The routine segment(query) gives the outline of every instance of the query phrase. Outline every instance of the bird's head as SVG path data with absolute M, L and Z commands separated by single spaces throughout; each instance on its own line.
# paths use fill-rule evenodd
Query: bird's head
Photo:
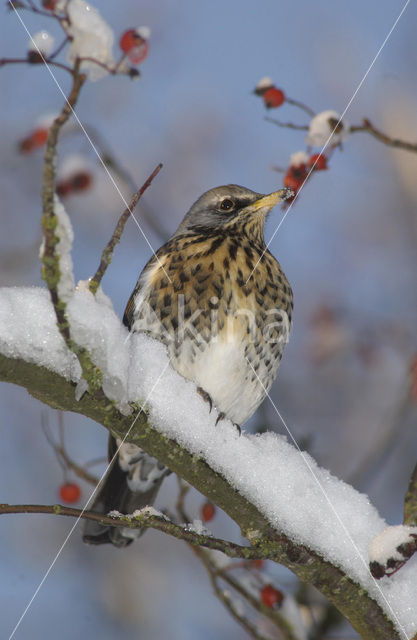
M 226 233 L 244 231 L 248 236 L 252 235 L 263 239 L 263 229 L 267 215 L 276 204 L 292 196 L 293 192 L 289 188 L 284 188 L 267 195 L 264 195 L 238 185 L 227 185 L 214 188 L 204 193 L 192 206 L 184 218 L 175 235 L 199 233 L 210 233 L 217 231 Z

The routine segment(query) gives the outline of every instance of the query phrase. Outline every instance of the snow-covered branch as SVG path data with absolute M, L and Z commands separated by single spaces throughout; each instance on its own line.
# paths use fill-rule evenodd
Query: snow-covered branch
M 18 505 L 0 504 L 0 515 L 9 514 L 34 514 L 55 515 L 71 517 L 94 521 L 100 524 L 107 525 L 114 527 L 136 529 L 151 528 L 165 533 L 190 544 L 221 552 L 230 558 L 261 559 L 267 552 L 260 549 L 239 545 L 213 536 L 197 530 L 192 524 L 180 525 L 170 520 L 151 508 L 141 510 L 129 515 L 119 514 L 115 512 L 105 515 L 94 512 L 63 506 L 58 504 L 52 505 Z
M 94 296 L 86 289 L 77 290 L 66 306 L 74 340 L 89 352 L 93 361 L 103 372 L 103 388 L 108 398 L 107 406 L 98 403 L 92 394 L 86 393 L 77 401 L 74 390 L 81 377 L 81 368 L 57 329 L 54 310 L 47 291 L 33 288 L 0 290 L 0 379 L 25 387 L 33 396 L 55 408 L 81 413 L 103 425 L 115 435 L 141 446 L 213 501 L 236 521 L 256 552 L 288 567 L 303 581 L 314 585 L 333 602 L 364 638 L 402 638 L 401 626 L 414 631 L 415 620 L 410 613 L 417 596 L 408 573 L 411 561 L 397 575 L 375 584 L 368 571 L 368 544 L 386 526 L 367 499 L 317 466 L 313 459 L 290 446 L 284 438 L 268 433 L 256 436 L 239 435 L 231 423 L 223 422 L 221 428 L 215 427 L 216 415 L 209 414 L 205 403 L 196 392 L 195 386 L 181 377 L 170 367 L 165 347 L 143 335 L 127 334 L 105 296 Z

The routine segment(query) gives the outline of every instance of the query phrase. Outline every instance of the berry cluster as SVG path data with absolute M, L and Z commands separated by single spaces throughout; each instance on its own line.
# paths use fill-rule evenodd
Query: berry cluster
M 292 202 L 306 180 L 309 179 L 313 171 L 325 170 L 328 168 L 326 155 L 320 154 L 314 154 L 310 156 L 304 152 L 297 152 L 291 156 L 290 165 L 285 174 L 283 182 L 285 186 L 290 188 L 294 191 L 294 195 L 285 202 L 289 203 Z

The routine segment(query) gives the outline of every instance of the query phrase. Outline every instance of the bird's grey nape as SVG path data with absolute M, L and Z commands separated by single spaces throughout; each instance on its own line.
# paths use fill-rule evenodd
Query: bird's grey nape
M 233 217 L 237 217 L 240 210 L 261 198 L 263 194 L 258 193 L 239 185 L 230 184 L 213 188 L 204 193 L 190 208 L 174 235 L 180 235 L 194 229 L 213 229 L 228 223 Z M 233 201 L 233 207 L 229 210 L 222 210 L 221 207 L 225 200 Z

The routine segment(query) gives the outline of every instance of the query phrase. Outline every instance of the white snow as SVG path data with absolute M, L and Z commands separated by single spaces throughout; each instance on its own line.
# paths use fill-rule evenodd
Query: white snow
M 151 34 L 151 30 L 150 27 L 146 26 L 141 26 L 136 28 L 136 33 L 141 37 L 146 40 L 149 40 Z
M 129 516 L 133 518 L 144 515 L 147 516 L 155 516 L 161 518 L 165 520 L 169 520 L 168 519 L 165 514 L 151 506 L 146 506 L 139 510 L 136 510 Z
M 417 632 L 416 604 L 417 600 L 416 557 L 411 558 L 394 576 L 375 582 L 368 569 L 370 542 L 387 526 L 367 497 L 318 466 L 310 455 L 300 452 L 283 437 L 269 432 L 259 435 L 240 435 L 229 421 L 223 421 L 216 427 L 216 411 L 209 413 L 208 404 L 197 394 L 194 383 L 185 380 L 170 367 L 165 346 L 143 335 L 129 334 L 112 309 L 87 291 L 76 291 L 67 304 L 73 338 L 88 350 L 103 373 L 105 393 L 121 405 L 134 400 L 148 408 L 154 428 L 178 442 L 194 455 L 201 456 L 213 469 L 221 474 L 243 495 L 256 505 L 273 527 L 336 564 L 366 589 L 378 601 L 407 639 Z M 36 362 L 74 381 L 80 379 L 80 368 L 66 348 L 56 328 L 54 312 L 46 290 L 33 288 L 0 288 L 0 350 L 8 356 Z M 247 533 L 249 538 L 256 538 L 257 531 Z
M 308 631 L 302 619 L 300 612 L 300 607 L 293 597 L 289 594 L 286 594 L 280 606 L 279 612 L 288 622 L 290 624 L 295 637 L 299 640 L 308 640 Z
M 201 519 L 194 519 L 192 523 L 188 523 L 184 526 L 185 530 L 193 532 L 197 534 L 198 535 L 202 535 L 211 536 L 213 535 L 210 530 L 206 527 L 205 526 Z
M 273 86 L 273 83 L 270 77 L 266 76 L 262 78 L 261 79 L 256 86 L 256 90 L 261 90 L 269 88 Z
M 310 122 L 308 134 L 306 138 L 307 144 L 316 147 L 322 147 L 328 142 L 330 135 L 331 137 L 329 144 L 332 145 L 336 145 L 344 141 L 349 135 L 349 125 L 344 121 L 340 121 L 340 115 L 337 111 L 331 110 L 326 110 L 314 116 Z M 336 127 L 336 131 L 335 128 L 336 123 L 340 123 Z
M 70 21 L 66 28 L 67 32 L 73 39 L 67 53 L 67 59 L 72 65 L 77 57 L 82 58 L 86 57 L 93 58 L 98 61 L 109 66 L 114 64 L 112 53 L 112 49 L 114 41 L 114 35 L 112 30 L 108 24 L 104 21 L 97 9 L 83 0 L 70 0 L 67 6 L 67 11 Z M 107 70 L 91 61 L 86 61 L 81 64 L 81 69 L 86 72 L 91 80 L 98 80 L 107 74 Z
M 417 535 L 417 526 L 396 525 L 398 526 L 390 526 L 386 528 L 375 537 L 371 541 L 369 553 L 370 557 L 370 561 L 375 561 L 382 565 L 386 565 L 388 560 L 391 559 L 402 561 L 407 557 L 398 550 L 399 545 L 411 542 L 415 544 Z
M 57 113 L 45 113 L 47 114 L 43 114 L 36 119 L 35 123 L 37 128 L 45 129 L 49 129 L 53 123 L 53 122 L 59 114 Z
M 58 196 L 54 194 L 54 212 L 58 220 L 58 223 L 55 232 L 59 239 L 55 249 L 56 252 L 59 257 L 59 266 L 61 275 L 59 284 L 57 288 L 59 297 L 66 303 L 73 295 L 74 290 L 73 263 L 72 265 L 71 251 L 73 240 L 73 232 L 70 220 Z M 41 255 L 43 252 L 43 242 L 41 248 Z
M 309 155 L 304 151 L 300 151 L 293 153 L 290 157 L 290 166 L 294 167 L 298 167 L 303 164 L 307 165 L 309 161 Z
M 59 167 L 57 175 L 58 180 L 65 180 L 71 178 L 74 174 L 82 172 L 92 173 L 93 169 L 93 164 L 83 155 L 79 153 L 70 153 L 64 157 L 62 162 Z
M 46 31 L 43 30 L 38 32 L 31 37 L 29 41 L 28 46 L 29 51 L 41 52 L 44 57 L 48 57 L 52 52 L 54 44 L 54 40 L 53 36 Z

